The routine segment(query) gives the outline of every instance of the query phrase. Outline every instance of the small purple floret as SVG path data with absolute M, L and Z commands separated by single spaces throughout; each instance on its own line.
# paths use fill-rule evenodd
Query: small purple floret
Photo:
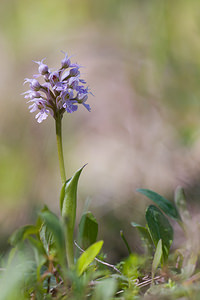
M 64 51 L 65 58 L 61 62 L 61 68 L 56 71 L 50 71 L 48 66 L 44 62 L 44 58 L 40 61 L 35 61 L 35 63 L 39 65 L 38 70 L 39 74 L 35 74 L 33 79 L 26 78 L 24 83 L 29 83 L 30 89 L 24 93 L 23 92 L 25 99 L 29 99 L 28 103 L 30 103 L 29 108 L 30 112 L 39 111 L 36 115 L 36 120 L 40 123 L 47 118 L 50 113 L 56 120 L 58 115 L 63 116 L 64 112 L 71 113 L 77 111 L 79 104 L 82 104 L 89 112 L 91 109 L 89 105 L 85 103 L 88 98 L 88 94 L 91 94 L 88 89 L 89 88 L 84 86 L 86 83 L 84 79 L 80 79 L 80 66 L 77 64 L 72 64 L 69 56 Z M 40 84 L 36 78 L 41 77 L 39 76 L 43 76 L 44 83 Z
M 44 75 L 49 73 L 49 70 L 47 65 L 42 62 L 46 59 L 42 59 L 41 61 L 33 61 L 39 65 L 38 70 L 41 75 Z
M 61 62 L 62 69 L 63 67 L 65 69 L 70 67 L 71 66 L 71 62 L 69 57 L 68 57 L 67 53 L 63 52 L 65 55 L 65 57 Z

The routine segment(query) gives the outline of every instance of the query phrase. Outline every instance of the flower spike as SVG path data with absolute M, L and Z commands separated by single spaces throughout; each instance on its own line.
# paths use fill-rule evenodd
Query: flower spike
M 76 63 L 72 65 L 70 58 L 65 51 L 63 53 L 65 56 L 61 63 L 61 68 L 55 71 L 50 71 L 49 67 L 44 63 L 45 58 L 40 61 L 34 61 L 38 66 L 38 70 L 39 74 L 33 75 L 33 79 L 26 78 L 24 83 L 29 83 L 30 89 L 24 93 L 24 98 L 29 100 L 32 103 L 29 106 L 30 113 L 31 112 L 39 111 L 36 115 L 37 122 L 40 123 L 47 118 L 50 113 L 55 119 L 59 116 L 61 118 L 65 112 L 70 113 L 74 112 L 78 110 L 78 104 L 82 104 L 89 112 L 91 109 L 89 105 L 85 103 L 88 98 L 88 94 L 93 94 L 88 91 L 88 87 L 85 87 L 86 81 L 80 78 L 80 72 L 79 70 L 81 66 Z M 43 76 L 44 83 L 42 85 L 36 78 Z

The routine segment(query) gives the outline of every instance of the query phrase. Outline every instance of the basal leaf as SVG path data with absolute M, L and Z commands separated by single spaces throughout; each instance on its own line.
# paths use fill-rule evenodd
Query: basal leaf
M 38 228 L 39 226 L 39 237 L 44 249 L 45 250 L 47 255 L 49 255 L 55 252 L 55 239 L 53 234 L 51 230 L 49 230 L 42 217 L 43 213 L 47 213 L 52 214 L 52 213 L 49 208 L 45 205 L 42 209 L 38 215 L 38 216 L 36 223 Z
M 152 266 L 152 279 L 154 279 L 155 273 L 161 261 L 162 255 L 162 242 L 161 238 L 158 242 L 154 256 Z
M 96 242 L 98 231 L 98 224 L 95 218 L 91 212 L 87 212 L 83 214 L 81 220 L 79 224 L 79 242 L 80 246 L 84 249 L 86 249 L 91 245 Z
M 54 251 L 55 245 L 55 238 L 51 230 L 49 230 L 47 226 L 44 223 L 41 227 L 40 232 L 40 239 L 42 243 L 47 255 L 50 255 L 51 252 Z
M 44 223 L 42 217 L 41 219 L 40 213 L 47 212 L 51 212 L 47 205 L 44 205 L 42 209 L 41 209 L 39 214 L 38 212 L 38 218 L 37 216 L 36 224 L 37 228 L 41 229 L 40 228 L 42 227 L 43 223 Z
M 65 265 L 66 264 L 65 257 L 65 241 L 64 234 L 61 222 L 60 221 L 56 215 L 49 211 L 45 211 L 40 213 L 40 215 L 44 223 L 44 224 L 49 232 L 51 232 L 55 241 L 55 247 L 57 251 L 58 259 L 58 260 L 61 265 Z
M 164 261 L 166 261 L 168 257 L 169 253 L 169 250 L 173 240 L 173 229 L 168 220 L 160 210 L 156 206 L 152 205 L 150 205 L 147 210 L 146 213 L 146 218 L 148 227 L 153 241 L 156 247 L 160 239 L 162 240 L 162 245 L 163 257 Z
M 36 226 L 32 225 L 27 225 L 18 229 L 13 233 L 9 239 L 10 244 L 13 246 L 15 246 L 22 241 L 26 239 L 29 235 L 33 235 L 38 233 L 38 228 Z
M 158 205 L 158 206 L 165 214 L 174 219 L 177 221 L 180 221 L 181 219 L 178 211 L 174 203 L 170 201 L 162 196 L 153 191 L 146 189 L 137 189 L 137 191 L 149 198 L 151 200 Z
M 131 222 L 131 225 L 136 228 L 139 232 L 142 242 L 143 240 L 144 245 L 146 248 L 148 252 L 148 253 L 152 253 L 153 249 L 153 242 L 150 234 L 147 228 L 134 222 Z
M 41 255 L 46 256 L 46 253 L 42 243 L 40 240 L 35 238 L 31 236 L 28 237 L 29 242 L 32 246 L 33 248 L 37 249 L 38 253 Z
M 67 180 L 63 185 L 61 189 L 60 196 L 60 210 L 62 214 L 62 209 L 65 196 L 65 192 L 67 184 L 70 182 L 71 178 Z
M 191 217 L 187 208 L 186 202 L 186 198 L 184 190 L 182 187 L 178 186 L 175 191 L 175 202 L 176 206 L 178 209 L 181 216 L 182 220 L 186 222 L 191 219 Z
M 117 288 L 117 284 L 116 280 L 112 278 L 108 278 L 100 281 L 99 282 L 96 286 L 92 300 L 108 300 L 113 299 L 115 293 Z
M 45 250 L 41 241 L 36 239 L 31 236 L 29 236 L 28 239 L 33 248 L 35 255 L 35 259 L 37 267 L 37 272 L 36 270 L 37 276 L 37 280 L 39 281 L 41 277 L 41 273 L 40 271 L 42 267 L 46 262 L 47 260 L 47 256 Z
M 194 273 L 197 266 L 197 264 L 199 256 L 195 250 L 194 252 L 191 248 L 189 252 L 190 253 L 186 253 L 184 258 L 183 263 L 181 270 L 182 277 L 186 279 L 190 278 L 193 274 Z
M 61 213 L 65 227 L 64 226 L 66 241 L 67 259 L 69 267 L 73 266 L 74 262 L 73 254 L 74 252 L 73 246 L 74 240 L 74 230 L 76 215 L 77 192 L 78 181 L 81 173 L 84 167 L 84 166 L 78 170 L 73 176 L 71 179 L 67 180 L 63 187 L 61 191 L 60 203 Z
M 100 251 L 103 245 L 103 241 L 99 241 L 90 246 L 87 250 L 83 252 L 77 261 L 76 267 L 78 275 L 80 276 L 87 268 L 92 262 L 98 254 Z
M 68 218 L 68 224 L 70 224 L 70 228 L 74 228 L 75 219 L 76 211 L 76 205 L 77 191 L 78 181 L 81 173 L 85 165 L 77 171 L 69 180 L 67 180 L 62 189 L 61 192 L 60 202 L 61 214 L 64 218 Z

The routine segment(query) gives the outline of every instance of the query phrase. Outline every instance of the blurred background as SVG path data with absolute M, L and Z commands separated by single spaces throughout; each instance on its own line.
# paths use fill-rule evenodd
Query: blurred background
M 79 182 L 78 207 L 77 217 L 79 221 L 86 202 L 99 223 L 99 237 L 105 240 L 104 249 L 108 254 L 109 261 L 115 261 L 128 254 L 119 233 L 122 228 L 134 252 L 141 251 L 141 245 L 135 229 L 131 228 L 130 222 L 134 221 L 143 224 L 145 209 L 150 202 L 136 192 L 136 188 L 149 188 L 172 200 L 175 187 L 179 185 L 185 186 L 189 207 L 197 213 L 200 193 L 200 40 L 200 0 L 181 1 L 159 0 L 39 0 L 1 0 L 0 5 L 0 186 L 0 247 L 3 252 L 8 247 L 7 238 L 18 226 L 34 222 L 37 210 L 46 204 L 59 215 L 59 195 L 61 186 L 55 136 L 54 120 L 50 117 L 41 124 L 37 124 L 33 114 L 29 113 L 26 101 L 21 94 L 29 87 L 23 85 L 24 78 L 37 73 L 37 65 L 32 62 L 46 57 L 46 62 L 50 68 L 59 68 L 63 50 L 73 56 L 72 61 L 85 66 L 81 70 L 93 94 L 88 101 L 92 109 L 91 113 L 80 107 L 77 113 L 65 114 L 63 124 L 64 153 L 67 172 L 67 177 L 71 177 L 76 170 L 88 162 Z

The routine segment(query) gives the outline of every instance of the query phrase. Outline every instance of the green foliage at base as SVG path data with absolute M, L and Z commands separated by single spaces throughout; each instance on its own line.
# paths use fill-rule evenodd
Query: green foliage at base
M 200 271 L 198 265 L 200 254 L 200 246 L 195 243 L 196 236 L 192 237 L 190 233 L 191 228 L 189 224 L 189 214 L 187 210 L 184 191 L 179 186 L 175 193 L 175 204 L 167 201 L 165 204 L 161 203 L 162 196 L 158 196 L 159 202 L 155 200 L 158 194 L 141 190 L 143 194 L 153 196 L 153 202 L 159 206 L 151 205 L 146 209 L 146 227 L 132 222 L 132 226 L 138 230 L 144 246 L 144 254 L 140 255 L 132 252 L 127 240 L 121 231 L 122 238 L 130 255 L 115 266 L 101 259 L 104 255 L 102 251 L 103 241 L 97 241 L 98 224 L 91 212 L 84 212 L 80 222 L 75 245 L 79 253 L 72 267 L 67 264 L 67 251 L 65 230 L 67 226 L 62 217 L 58 217 L 45 206 L 39 213 L 35 225 L 27 225 L 14 232 L 10 238 L 10 242 L 13 247 L 8 255 L 2 259 L 0 273 L 0 300 L 34 299 L 107 300 L 117 299 L 122 300 L 134 300 L 145 299 L 149 300 L 164 299 L 168 300 L 185 299 L 200 299 Z M 183 229 L 184 246 L 179 249 L 170 250 L 173 239 L 173 227 L 168 217 L 176 220 Z M 171 214 L 166 210 L 166 206 L 175 213 Z

